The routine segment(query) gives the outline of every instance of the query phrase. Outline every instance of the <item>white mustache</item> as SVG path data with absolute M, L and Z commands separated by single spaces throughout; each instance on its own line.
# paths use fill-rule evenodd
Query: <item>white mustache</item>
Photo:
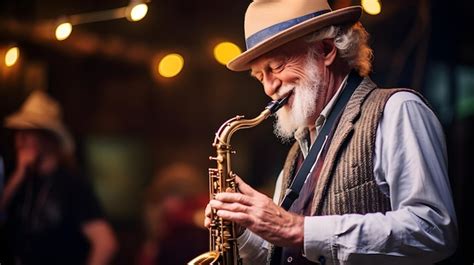
M 296 87 L 296 85 L 285 85 L 285 86 L 281 88 L 277 95 L 279 97 L 277 98 L 282 98 L 288 96 L 293 93 Z

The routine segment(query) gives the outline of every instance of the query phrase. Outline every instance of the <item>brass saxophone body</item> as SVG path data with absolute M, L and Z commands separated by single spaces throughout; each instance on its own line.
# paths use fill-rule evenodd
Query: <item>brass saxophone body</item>
M 239 130 L 255 127 L 283 106 L 287 102 L 289 95 L 284 98 L 270 102 L 264 110 L 256 117 L 252 119 L 244 119 L 244 116 L 237 116 L 226 121 L 219 129 L 215 135 L 213 146 L 216 150 L 216 156 L 208 158 L 217 163 L 217 168 L 209 168 L 209 196 L 212 200 L 218 192 L 238 192 L 237 184 L 235 181 L 235 175 L 231 167 L 231 154 L 235 152 L 231 149 L 230 140 L 233 134 Z M 221 218 L 217 215 L 215 209 L 211 211 L 211 224 L 209 230 L 209 247 L 210 251 L 202 254 L 190 261 L 188 264 L 236 265 L 242 263 L 239 253 L 237 242 L 236 225 L 235 223 Z

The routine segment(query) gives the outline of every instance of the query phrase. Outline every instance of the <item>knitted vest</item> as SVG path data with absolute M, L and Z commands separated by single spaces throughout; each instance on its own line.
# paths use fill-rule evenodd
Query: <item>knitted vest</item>
M 326 155 L 322 169 L 315 189 L 311 211 L 312 215 L 340 215 L 352 213 L 364 214 L 378 212 L 384 213 L 391 210 L 390 198 L 383 194 L 378 187 L 373 174 L 373 158 L 377 127 L 386 103 L 390 96 L 397 92 L 407 91 L 419 94 L 412 90 L 406 89 L 379 89 L 368 77 L 364 79 L 349 100 L 339 122 Z M 286 190 L 290 185 L 295 174 L 296 161 L 300 151 L 296 142 L 290 150 L 285 163 L 280 201 L 282 200 Z M 273 258 L 273 246 L 269 252 L 269 263 Z

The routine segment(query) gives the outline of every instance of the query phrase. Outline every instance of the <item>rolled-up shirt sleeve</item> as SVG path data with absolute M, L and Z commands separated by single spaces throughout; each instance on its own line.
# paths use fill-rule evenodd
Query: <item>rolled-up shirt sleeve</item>
M 243 264 L 264 264 L 266 263 L 269 246 L 269 243 L 260 237 L 249 230 L 245 230 L 245 231 L 238 239 L 239 250 L 239 254 L 243 261 Z
M 391 200 L 391 210 L 385 213 L 357 214 L 349 214 L 337 216 L 317 216 L 305 217 L 304 228 L 304 253 L 309 260 L 318 261 L 322 256 L 327 260 L 326 264 L 332 264 L 336 259 L 339 264 L 420 264 L 430 264 L 449 256 L 455 249 L 457 237 L 457 225 L 447 172 L 447 157 L 443 131 L 436 117 L 429 107 L 414 93 L 400 92 L 393 95 L 388 101 L 384 110 L 384 115 L 378 125 L 376 139 L 374 159 L 374 176 L 379 187 Z

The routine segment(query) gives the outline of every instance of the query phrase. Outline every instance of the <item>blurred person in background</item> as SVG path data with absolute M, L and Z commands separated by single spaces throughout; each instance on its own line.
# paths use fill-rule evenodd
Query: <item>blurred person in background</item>
M 117 248 L 117 244 L 113 230 L 105 219 L 97 198 L 86 179 L 78 175 L 74 167 L 73 155 L 74 147 L 73 139 L 62 123 L 62 112 L 59 104 L 42 91 L 33 91 L 19 111 L 5 118 L 5 127 L 13 130 L 16 155 L 16 167 L 7 181 L 1 199 L 0 206 L 6 217 L 5 226 L 8 247 L 15 264 L 83 264 L 96 265 L 109 264 Z
M 137 259 L 137 265 L 180 265 L 185 264 L 193 257 L 207 249 L 208 231 L 203 225 L 203 219 L 202 212 L 208 202 L 207 183 L 207 177 L 200 174 L 196 168 L 187 163 L 177 162 L 166 167 L 158 172 L 145 193 L 144 213 L 145 238 Z

